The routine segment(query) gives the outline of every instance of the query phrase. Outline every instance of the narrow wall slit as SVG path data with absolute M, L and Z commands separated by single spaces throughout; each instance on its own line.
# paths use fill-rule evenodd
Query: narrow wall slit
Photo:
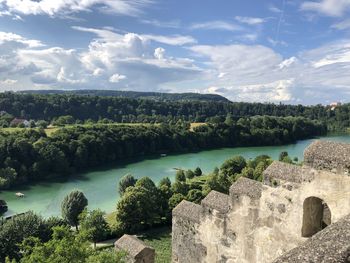
M 312 236 L 326 227 L 331 224 L 331 212 L 328 206 L 322 199 L 315 197 L 309 197 L 305 199 L 303 206 L 303 218 L 302 233 L 302 237 L 310 237 Z

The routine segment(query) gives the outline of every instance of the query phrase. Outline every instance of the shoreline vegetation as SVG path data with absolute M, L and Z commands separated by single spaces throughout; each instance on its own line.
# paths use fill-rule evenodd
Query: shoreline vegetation
M 261 155 L 248 160 L 240 156 L 234 156 L 224 162 L 219 168 L 215 168 L 211 173 L 203 174 L 200 167 L 190 170 L 177 170 L 175 182 L 171 182 L 166 176 L 157 185 L 148 177 L 136 179 L 130 174 L 126 175 L 120 180 L 118 190 L 122 198 L 117 202 L 116 211 L 107 215 L 99 209 L 88 211 L 88 201 L 82 192 L 76 190 L 67 195 L 62 202 L 62 217 L 51 217 L 46 219 L 30 211 L 1 222 L 0 237 L 4 242 L 0 243 L 0 259 L 4 260 L 8 256 L 7 262 L 34 262 L 37 258 L 45 256 L 52 258 L 56 254 L 60 253 L 60 247 L 69 246 L 82 249 L 79 255 L 81 262 L 90 262 L 97 257 L 107 257 L 111 260 L 102 262 L 122 262 L 122 256 L 113 250 L 113 241 L 126 233 L 135 234 L 149 245 L 156 249 L 156 263 L 162 263 L 169 262 L 171 258 L 171 210 L 183 200 L 199 203 L 210 191 L 215 190 L 227 194 L 231 184 L 241 177 L 245 177 L 255 180 L 261 181 L 263 171 L 272 163 L 272 159 L 266 155 Z M 289 163 L 298 164 L 298 160 L 291 158 L 287 152 L 281 152 L 278 160 Z M 70 262 L 78 255 L 65 253 L 64 257 Z M 15 259 L 19 261 L 8 261 Z
M 0 189 L 9 189 L 14 186 L 56 178 L 66 178 L 72 174 L 103 165 L 134 157 L 156 154 L 195 151 L 225 147 L 278 145 L 291 143 L 298 140 L 326 134 L 325 124 L 300 117 L 283 117 L 257 116 L 235 120 L 228 116 L 224 123 L 208 123 L 204 125 L 192 125 L 187 122 L 179 121 L 174 125 L 162 124 L 132 125 L 94 124 L 86 125 L 72 125 L 67 128 L 62 127 L 49 135 L 47 135 L 44 129 L 24 129 L 7 132 L 0 131 Z

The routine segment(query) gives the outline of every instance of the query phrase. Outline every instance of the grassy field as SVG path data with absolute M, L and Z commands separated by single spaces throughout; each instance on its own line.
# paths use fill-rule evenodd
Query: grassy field
M 53 126 L 49 126 L 48 128 L 44 129 L 47 135 L 47 136 L 51 136 L 53 133 L 62 128 L 70 128 L 78 126 L 87 127 L 87 128 L 97 124 L 76 124 L 74 125 L 67 125 L 63 127 Z M 139 123 L 116 123 L 100 124 L 99 122 L 99 125 L 114 126 L 124 125 L 133 126 L 144 126 L 155 125 L 159 125 L 159 124 Z M 11 132 L 15 132 L 20 131 L 26 129 L 32 129 L 30 128 L 21 128 L 13 127 L 15 128 L 10 127 L 8 128 L 0 128 L 0 131 Z M 192 132 L 194 128 L 197 127 L 204 125 L 206 125 L 206 123 L 191 123 L 190 129 Z M 39 129 L 37 128 L 31 128 L 34 129 Z
M 76 124 L 74 125 L 68 125 L 60 127 L 58 126 L 49 126 L 48 128 L 44 129 L 47 135 L 47 136 L 51 136 L 53 133 L 62 128 L 66 128 L 67 129 L 79 126 L 86 127 L 91 127 L 97 124 Z M 133 126 L 143 126 L 156 125 L 158 124 L 139 123 L 116 123 L 100 124 L 100 123 L 97 125 L 116 126 L 124 125 Z M 29 129 L 33 129 L 37 130 L 39 128 L 24 128 L 10 127 L 8 128 L 0 128 L 0 131 L 11 132 L 24 131 L 22 130 Z
M 158 263 L 167 263 L 171 262 L 171 229 L 168 227 L 164 227 L 162 228 L 158 228 L 150 230 L 139 236 L 139 238 L 145 242 L 148 245 L 152 247 L 156 250 L 156 258 L 155 262 Z
M 160 228 L 155 228 L 138 234 L 137 236 L 142 240 L 148 245 L 152 247 L 156 250 L 156 263 L 167 263 L 171 262 L 171 231 L 170 227 L 162 227 Z M 109 225 L 113 225 L 115 222 L 115 212 L 106 215 L 106 219 Z
M 190 128 L 190 129 L 192 132 L 194 128 L 201 126 L 206 125 L 206 123 L 199 122 L 197 123 L 191 123 Z

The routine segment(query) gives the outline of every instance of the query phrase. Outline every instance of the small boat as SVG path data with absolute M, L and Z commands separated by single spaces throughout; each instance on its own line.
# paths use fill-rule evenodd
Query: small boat
M 18 197 L 24 197 L 24 194 L 20 192 L 17 192 L 15 195 Z
M 168 155 L 164 153 L 159 156 L 163 157 L 166 157 Z

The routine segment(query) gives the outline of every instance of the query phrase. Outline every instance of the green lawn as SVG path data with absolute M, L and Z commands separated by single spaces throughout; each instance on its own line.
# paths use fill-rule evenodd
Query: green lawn
M 139 236 L 139 238 L 145 242 L 148 245 L 152 247 L 156 250 L 156 258 L 155 262 L 158 263 L 167 263 L 171 262 L 171 231 L 170 227 L 165 227 L 161 228 L 158 228 L 150 230 Z
M 148 245 L 152 247 L 156 250 L 156 263 L 167 263 L 171 262 L 171 231 L 170 227 L 162 227 L 160 228 L 156 228 L 143 232 L 137 234 L 138 238 L 142 240 Z M 106 215 L 106 219 L 109 225 L 113 225 L 115 222 L 115 211 Z M 111 245 L 112 247 L 112 242 Z

